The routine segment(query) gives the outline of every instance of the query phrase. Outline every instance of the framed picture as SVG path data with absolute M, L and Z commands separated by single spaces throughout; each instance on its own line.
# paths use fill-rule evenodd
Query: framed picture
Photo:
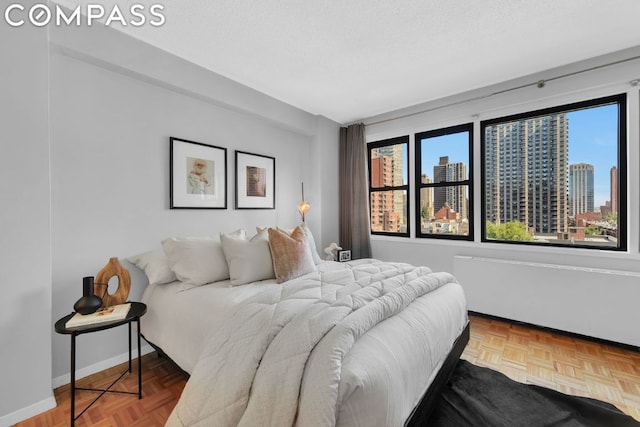
M 350 261 L 351 259 L 351 251 L 349 250 L 341 250 L 339 251 L 338 252 L 338 260 L 339 262 L 343 262 Z
M 227 149 L 192 141 L 171 137 L 170 142 L 170 209 L 227 209 Z
M 275 158 L 267 156 L 239 151 L 235 151 L 235 168 L 236 172 L 235 187 L 235 205 L 236 209 L 275 209 Z

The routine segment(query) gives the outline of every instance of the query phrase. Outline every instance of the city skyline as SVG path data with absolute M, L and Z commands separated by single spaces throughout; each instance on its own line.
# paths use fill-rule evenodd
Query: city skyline
M 566 232 L 570 228 L 569 216 L 586 212 L 601 213 L 610 212 L 616 201 L 611 194 L 618 182 L 612 172 L 618 165 L 618 104 L 610 104 L 571 111 L 562 111 L 545 115 L 512 120 L 487 126 L 484 132 L 499 132 L 501 136 L 497 146 L 493 146 L 491 150 L 506 150 L 507 157 L 502 157 L 502 170 L 492 171 L 494 166 L 487 165 L 483 196 L 487 204 L 487 220 L 499 223 L 516 220 L 523 221 L 538 233 Z M 463 130 L 446 135 L 425 136 L 418 140 L 421 154 L 419 176 L 427 176 L 433 182 L 459 182 L 470 178 L 469 130 Z M 428 216 L 441 226 L 452 218 L 451 213 L 439 212 L 446 201 L 448 209 L 456 213 L 457 225 L 465 221 L 469 213 L 467 207 L 469 187 L 463 183 L 444 187 L 434 187 L 431 191 L 419 193 L 432 200 L 415 200 L 421 209 L 427 207 Z M 409 184 L 409 144 L 407 141 L 372 149 L 372 179 L 376 181 L 385 177 L 386 185 L 396 186 Z M 371 195 L 371 217 L 373 230 L 399 231 L 407 220 L 407 195 L 398 190 L 390 193 L 373 191 Z M 578 181 L 578 176 L 569 172 L 574 165 L 589 165 L 588 185 Z M 534 189 L 533 201 L 518 198 L 524 188 Z M 390 160 L 383 165 L 373 161 L 378 155 Z M 510 180 L 517 184 L 503 184 L 503 180 Z M 573 195 L 580 188 L 581 196 Z M 555 216 L 555 211 L 567 213 Z M 546 176 L 550 185 L 547 192 Z M 535 184 L 540 179 L 546 184 Z M 446 220 L 440 224 L 443 214 Z
M 618 139 L 617 130 L 618 112 L 617 105 L 612 104 L 581 110 L 566 112 L 569 122 L 569 140 L 568 165 L 584 163 L 592 165 L 594 169 L 594 209 L 604 206 L 610 199 L 610 172 L 612 167 L 618 167 L 617 143 Z M 428 138 L 429 150 L 423 149 L 421 158 L 422 168 L 421 174 L 425 173 L 432 179 L 433 167 L 437 165 L 441 156 L 448 156 L 451 163 L 462 162 L 469 164 L 468 149 L 468 136 L 466 132 L 462 132 L 438 137 Z

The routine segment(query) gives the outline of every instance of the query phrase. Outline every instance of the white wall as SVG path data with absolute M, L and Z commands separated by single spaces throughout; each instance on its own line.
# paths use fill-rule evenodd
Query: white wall
M 0 425 L 12 424 L 29 415 L 55 406 L 51 385 L 51 260 L 49 177 L 49 142 L 47 100 L 47 31 L 42 29 L 26 28 L 15 29 L 0 24 L 0 52 L 2 75 L 0 82 L 0 128 L 3 137 L 0 158 L 0 230 L 2 237 L 0 248 L 0 285 L 2 289 L 0 302 Z
M 9 116 L 11 127 L 1 126 L 10 144 L 1 158 L 3 179 L 0 188 L 9 208 L 2 211 L 4 232 L 2 280 L 11 291 L 2 299 L 2 350 L 3 380 L 0 384 L 0 425 L 13 423 L 49 408 L 35 405 L 44 400 L 53 406 L 52 387 L 69 382 L 69 337 L 53 333 L 53 322 L 72 311 L 73 304 L 81 295 L 81 277 L 96 274 L 112 256 L 119 257 L 132 274 L 131 300 L 139 300 L 146 282 L 144 275 L 123 258 L 158 247 L 162 238 L 173 235 L 209 235 L 242 227 L 250 231 L 257 225 L 293 226 L 301 220 L 297 211 L 301 182 L 305 181 L 305 194 L 313 206 L 306 218 L 319 247 L 337 239 L 337 212 L 328 207 L 337 205 L 337 154 L 339 125 L 325 118 L 306 113 L 113 30 L 94 26 L 87 28 L 53 28 L 33 32 L 11 51 L 2 52 L 3 64 L 14 61 L 18 85 L 5 79 L 0 84 L 9 91 L 11 103 L 1 100 L 3 117 Z M 227 147 L 228 210 L 169 210 L 169 136 Z M 234 210 L 234 149 L 276 157 L 276 210 Z M 126 327 L 80 336 L 77 343 L 77 369 L 82 377 L 123 360 L 127 351 Z M 22 319 L 26 309 L 36 310 L 27 323 Z M 34 173 L 24 174 L 25 165 Z
M 242 227 L 252 232 L 255 226 L 276 225 L 291 227 L 300 221 L 296 208 L 300 197 L 300 184 L 304 179 L 308 198 L 322 207 L 320 185 L 322 169 L 311 153 L 338 144 L 338 124 L 312 116 L 188 63 L 150 46 L 108 29 L 56 29 L 52 34 L 51 74 L 53 295 L 53 318 L 69 313 L 80 292 L 81 277 L 94 274 L 113 256 L 124 258 L 160 246 L 161 239 L 173 235 L 209 235 Z M 227 148 L 228 210 L 169 210 L 169 139 L 170 135 Z M 276 157 L 276 210 L 234 210 L 234 149 Z M 85 336 L 79 341 L 78 362 L 79 369 L 123 353 L 126 348 L 126 328 Z M 68 337 L 53 335 L 53 378 L 68 374 Z M 319 237 L 319 246 L 323 241 L 321 209 L 309 213 L 309 225 Z M 135 267 L 126 264 L 135 275 L 130 298 L 140 299 L 145 281 Z M 328 165 L 335 165 L 335 159 L 327 159 Z
M 338 201 L 339 185 L 339 172 L 338 168 L 339 150 L 339 144 L 324 144 L 319 141 L 334 137 L 339 130 L 332 121 L 323 118 L 317 122 L 316 133 L 316 142 L 313 146 L 311 163 L 316 167 L 315 173 L 320 175 L 319 188 L 314 189 L 312 193 L 307 193 L 305 185 L 305 195 L 312 204 L 312 212 L 307 215 L 307 219 L 311 224 L 315 223 L 317 217 L 322 218 L 322 244 L 318 249 L 322 259 L 325 254 L 321 251 L 331 243 L 339 241 L 339 205 Z M 323 202 L 319 205 L 315 203 L 318 199 Z
M 373 257 L 425 265 L 437 270 L 454 271 L 454 256 L 459 255 L 565 265 L 570 266 L 640 272 L 640 184 L 639 87 L 629 84 L 632 80 L 640 78 L 639 60 L 547 82 L 544 88 L 530 87 L 497 95 L 489 95 L 511 87 L 563 75 L 626 58 L 637 57 L 640 53 L 639 48 L 613 54 L 466 94 L 371 118 L 365 119 L 367 142 L 403 135 L 410 135 L 410 153 L 414 152 L 414 133 L 470 122 L 475 123 L 474 174 L 474 210 L 475 242 L 468 242 L 375 236 L 372 243 Z M 628 190 L 626 195 L 628 203 L 628 251 L 623 253 L 593 250 L 522 246 L 480 242 L 481 217 L 479 124 L 482 120 L 624 92 L 628 94 Z M 615 279 L 602 283 L 580 281 L 580 273 L 576 272 L 571 284 L 576 292 L 560 292 L 548 286 L 539 286 L 553 280 L 553 269 L 548 269 L 531 279 L 531 272 L 524 267 L 510 278 L 496 283 L 496 275 L 489 274 L 487 269 L 463 273 L 475 279 L 461 284 L 473 295 L 483 295 L 468 299 L 470 309 L 524 321 L 534 321 L 543 326 L 567 330 L 568 323 L 589 325 L 569 331 L 640 346 L 640 312 L 637 308 L 640 297 L 640 282 L 634 287 L 628 286 L 628 279 L 617 283 Z M 525 288 L 520 297 L 513 295 L 514 281 Z M 413 182 L 414 164 L 410 158 L 410 182 Z M 521 296 L 534 292 L 539 297 L 534 300 Z M 410 204 L 415 207 L 414 192 L 410 193 Z M 609 289 L 603 298 L 600 286 Z M 529 279 L 525 285 L 518 276 Z M 545 301 L 554 301 L 553 307 Z

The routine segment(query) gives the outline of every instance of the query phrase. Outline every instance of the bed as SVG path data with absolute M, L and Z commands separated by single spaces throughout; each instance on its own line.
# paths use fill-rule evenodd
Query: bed
M 314 270 L 278 284 L 278 279 L 255 280 L 237 285 L 232 268 L 231 277 L 187 287 L 183 276 L 163 284 L 151 277 L 141 299 L 147 306 L 147 313 L 141 320 L 142 333 L 145 339 L 191 376 L 180 399 L 166 426 L 251 425 L 294 425 L 387 426 L 419 425 L 427 419 L 440 387 L 446 382 L 469 338 L 468 318 L 463 290 L 450 274 L 432 272 L 428 268 L 368 259 L 341 263 L 314 259 Z M 233 260 L 227 257 L 227 267 L 233 267 Z M 144 269 L 139 260 L 132 260 Z

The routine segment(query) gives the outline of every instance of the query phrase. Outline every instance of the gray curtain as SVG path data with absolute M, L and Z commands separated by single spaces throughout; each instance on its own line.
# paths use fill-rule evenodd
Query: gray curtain
M 367 160 L 365 139 L 364 135 L 365 129 L 364 124 L 356 124 L 340 128 L 340 146 L 339 173 L 340 197 L 339 201 L 340 213 L 340 246 L 345 249 L 351 249 L 352 259 L 371 258 L 370 227 L 368 196 L 367 169 L 366 164 Z

